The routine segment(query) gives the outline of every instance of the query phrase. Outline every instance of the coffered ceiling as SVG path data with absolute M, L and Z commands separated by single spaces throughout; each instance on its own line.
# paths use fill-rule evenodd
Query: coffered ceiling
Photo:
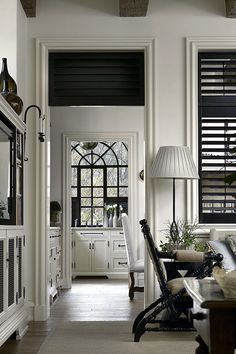
M 146 16 L 147 14 L 149 0 L 116 0 L 119 1 L 119 16 L 122 17 L 139 17 Z M 21 0 L 21 2 L 27 17 L 36 17 L 36 1 L 38 0 Z M 223 15 L 230 18 L 236 18 L 236 0 L 221 0 L 225 2 L 225 14 L 221 14 Z

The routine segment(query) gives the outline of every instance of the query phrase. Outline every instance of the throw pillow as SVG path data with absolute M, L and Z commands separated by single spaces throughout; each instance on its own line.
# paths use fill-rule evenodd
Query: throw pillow
M 236 236 L 228 236 L 226 239 L 228 242 L 233 253 L 236 255 Z
M 217 240 L 211 241 L 211 240 L 207 242 L 208 245 L 210 250 L 217 254 L 218 253 L 220 253 L 224 256 L 223 257 L 222 265 L 225 270 L 236 270 L 236 256 L 232 251 L 230 246 L 229 245 L 228 241 L 224 240 L 221 241 Z

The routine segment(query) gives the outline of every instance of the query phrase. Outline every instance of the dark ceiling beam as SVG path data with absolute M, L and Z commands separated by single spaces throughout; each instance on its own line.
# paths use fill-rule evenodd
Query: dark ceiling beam
M 27 17 L 36 17 L 36 0 L 21 0 L 21 3 Z
M 119 0 L 119 7 L 120 17 L 141 17 L 146 16 L 148 5 L 149 0 Z
M 225 0 L 226 13 L 226 17 L 232 18 L 236 18 L 236 0 Z

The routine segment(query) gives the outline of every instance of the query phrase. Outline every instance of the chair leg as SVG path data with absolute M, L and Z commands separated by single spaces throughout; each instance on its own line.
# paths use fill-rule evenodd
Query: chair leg
M 133 300 L 134 296 L 134 283 L 135 285 L 134 277 L 134 273 L 132 272 L 129 273 L 130 277 L 130 281 L 129 292 L 129 296 L 130 300 Z
M 132 333 L 134 333 L 139 323 L 149 311 L 156 307 L 157 305 L 163 301 L 163 297 L 161 297 L 155 301 L 142 311 L 140 312 L 134 321 L 132 329 Z
M 129 292 L 129 296 L 130 300 L 133 300 L 134 296 L 134 292 L 144 292 L 144 287 L 139 287 L 135 286 L 134 272 L 131 272 L 129 273 L 130 277 L 130 281 Z

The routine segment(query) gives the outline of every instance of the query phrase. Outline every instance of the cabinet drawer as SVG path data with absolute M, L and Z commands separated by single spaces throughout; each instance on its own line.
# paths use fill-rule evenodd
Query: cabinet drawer
M 97 230 L 99 231 L 82 230 L 84 231 L 74 231 L 74 235 L 79 238 L 81 239 L 96 238 L 107 238 L 109 234 L 108 233 L 107 231 Z
M 121 253 L 125 252 L 124 253 L 126 252 L 126 247 L 124 239 L 119 239 L 121 240 L 114 239 L 116 240 L 112 240 L 112 252 L 117 252 L 115 253 L 120 252 L 118 253 L 123 252 Z
M 114 237 L 124 237 L 124 233 L 123 230 L 111 230 L 111 235 L 112 239 Z
M 113 260 L 113 269 L 116 270 L 121 270 L 128 269 L 128 262 L 126 258 L 118 258 L 114 257 Z

